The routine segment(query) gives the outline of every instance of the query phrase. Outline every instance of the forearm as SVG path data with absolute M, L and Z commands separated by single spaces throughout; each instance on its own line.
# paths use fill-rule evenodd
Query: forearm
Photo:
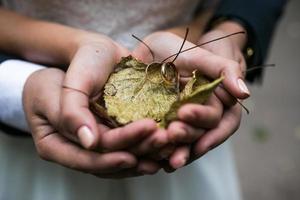
M 0 51 L 16 55 L 26 59 L 26 60 L 48 64 L 55 65 L 65 65 L 69 63 L 80 42 L 81 39 L 86 32 L 62 25 L 38 20 L 23 16 L 8 10 L 0 8 Z

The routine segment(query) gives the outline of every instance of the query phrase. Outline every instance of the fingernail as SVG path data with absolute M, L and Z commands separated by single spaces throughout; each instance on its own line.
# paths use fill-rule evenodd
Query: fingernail
M 238 79 L 238 85 L 241 91 L 249 96 L 250 96 L 250 94 L 249 90 L 246 85 L 244 81 L 242 79 Z
M 94 141 L 94 136 L 91 130 L 86 126 L 83 126 L 78 129 L 78 136 L 81 143 L 85 148 L 89 148 L 93 145 Z

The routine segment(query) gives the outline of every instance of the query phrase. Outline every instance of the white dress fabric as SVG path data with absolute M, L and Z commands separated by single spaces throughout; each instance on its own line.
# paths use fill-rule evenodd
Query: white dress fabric
M 90 175 L 67 169 L 56 164 L 43 161 L 37 156 L 34 145 L 31 139 L 15 138 L 0 132 L 0 200 L 82 200 L 86 199 L 97 200 L 184 200 L 241 200 L 234 162 L 228 142 L 215 149 L 196 162 L 171 174 L 161 172 L 156 175 L 122 180 L 107 180 L 94 177 Z M 137 42 L 130 37 L 132 33 L 142 37 L 156 30 L 182 23 L 190 19 L 198 0 L 94 0 L 13 0 L 1 1 L 4 6 L 30 16 L 41 19 L 57 22 L 75 27 L 104 33 L 129 48 L 133 47 Z

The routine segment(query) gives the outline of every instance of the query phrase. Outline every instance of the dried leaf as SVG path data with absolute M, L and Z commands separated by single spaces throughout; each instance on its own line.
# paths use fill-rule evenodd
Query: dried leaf
M 187 103 L 204 103 L 208 98 L 215 88 L 223 79 L 222 77 L 210 83 L 207 79 L 196 72 L 193 77 L 186 85 L 178 97 L 176 85 L 172 85 L 164 84 L 164 81 L 161 75 L 161 63 L 152 63 L 150 67 L 134 58 L 130 56 L 122 58 L 121 62 L 117 64 L 116 71 L 112 73 L 108 81 L 105 86 L 103 96 L 107 112 L 105 112 L 105 119 L 109 118 L 110 123 L 113 118 L 117 124 L 123 125 L 144 118 L 151 118 L 160 124 L 161 127 L 167 127 L 170 122 L 176 119 L 176 113 L 181 106 Z M 102 108 L 100 110 L 102 114 L 103 119 L 103 112 Z M 147 67 L 147 75 L 145 71 Z
M 166 128 L 170 122 L 176 120 L 177 116 L 177 112 L 180 107 L 185 104 L 190 103 L 201 104 L 205 103 L 219 83 L 221 83 L 223 79 L 223 77 L 222 77 L 210 83 L 200 84 L 199 83 L 207 82 L 206 79 L 194 78 L 189 81 L 184 89 L 180 100 L 173 103 L 170 109 L 165 115 L 164 119 L 163 120 L 160 124 L 160 126 Z
M 110 127 L 114 127 L 114 128 L 119 126 L 119 124 L 113 119 L 109 116 L 106 109 L 98 102 L 95 101 L 90 103 L 90 109 L 95 113 L 98 118 L 98 120 L 102 122 L 104 124 Z
M 161 84 L 156 84 L 162 81 L 160 75 L 159 76 L 160 71 L 158 67 L 153 67 L 147 76 L 151 81 L 146 81 L 145 66 L 143 70 L 140 69 L 143 65 L 136 61 L 138 60 L 132 58 L 132 60 L 125 58 L 127 60 L 125 63 L 128 68 L 124 68 L 119 71 L 112 74 L 105 86 L 104 95 L 105 106 L 109 116 L 114 117 L 118 123 L 125 124 L 140 119 L 147 118 L 151 118 L 158 122 L 162 120 L 165 114 L 169 109 L 173 102 L 176 101 L 177 95 L 171 92 Z M 129 67 L 128 63 L 136 63 L 130 67 Z

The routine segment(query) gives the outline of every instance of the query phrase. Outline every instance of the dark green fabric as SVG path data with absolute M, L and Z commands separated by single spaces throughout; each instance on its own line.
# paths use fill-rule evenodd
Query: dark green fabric
M 219 5 L 212 19 L 212 21 L 221 17 L 229 17 L 237 18 L 245 23 L 250 28 L 249 32 L 251 37 L 251 46 L 254 50 L 254 55 L 251 61 L 250 65 L 261 65 L 265 60 L 267 56 L 269 46 L 277 23 L 280 17 L 287 2 L 287 0 L 248 0 L 250 1 L 242 0 L 222 0 Z M 253 81 L 260 78 L 263 70 L 258 70 L 253 73 L 249 74 L 248 80 Z

